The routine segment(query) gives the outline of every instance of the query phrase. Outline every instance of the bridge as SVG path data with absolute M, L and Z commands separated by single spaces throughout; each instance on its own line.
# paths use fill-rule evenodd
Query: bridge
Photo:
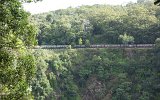
M 73 45 L 75 46 L 67 45 L 45 45 L 35 46 L 34 49 L 67 49 L 74 48 L 72 49 L 86 48 L 116 48 L 114 49 L 118 48 L 116 49 L 121 48 L 154 48 L 155 46 L 155 44 L 102 44 L 98 45 L 87 45 L 89 46 L 85 45 Z

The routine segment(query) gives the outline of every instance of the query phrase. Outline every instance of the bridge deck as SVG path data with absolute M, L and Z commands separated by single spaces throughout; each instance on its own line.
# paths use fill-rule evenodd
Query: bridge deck
M 83 45 L 77 45 L 73 46 L 69 45 L 47 45 L 35 46 L 34 49 L 66 49 L 69 48 L 67 49 L 72 48 L 76 49 L 87 48 L 118 48 L 116 49 L 121 48 L 154 48 L 155 44 L 102 44 L 100 45 L 91 45 L 87 46 Z

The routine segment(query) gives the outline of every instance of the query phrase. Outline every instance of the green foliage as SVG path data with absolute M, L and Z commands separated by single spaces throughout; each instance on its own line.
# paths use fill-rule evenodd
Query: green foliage
M 76 50 L 69 47 L 65 50 L 60 50 L 48 51 L 50 50 L 35 51 L 36 62 L 36 76 L 32 83 L 32 93 L 35 99 L 40 100 L 52 99 L 55 100 L 84 100 L 82 99 L 91 100 L 106 100 L 110 99 L 117 100 L 159 100 L 160 89 L 159 85 L 160 81 L 159 79 L 160 75 L 160 67 L 159 38 L 160 37 L 159 30 L 159 8 L 153 5 L 150 1 L 146 0 L 138 0 L 138 3 L 134 4 L 130 3 L 125 6 L 94 5 L 92 6 L 83 6 L 76 8 L 70 8 L 37 15 L 33 15 L 32 19 L 36 21 L 39 28 L 38 41 L 39 44 L 52 44 L 56 45 L 61 44 L 67 44 L 73 46 L 77 44 L 81 45 L 84 44 L 88 46 L 91 44 L 104 44 L 106 43 L 115 44 L 123 42 L 125 44 L 134 43 L 155 43 L 157 47 L 153 50 L 147 49 L 81 49 Z M 21 38 L 17 44 L 21 45 L 25 45 Z M 8 92 L 8 88 L 5 86 L 2 87 L 3 91 Z M 12 35 L 7 35 L 11 38 L 15 36 Z M 12 56 L 4 59 L 12 59 Z M 8 66 L 11 64 L 9 62 Z
M 5 47 L 3 46 L 8 47 L 14 48 L 18 47 L 23 48 L 21 47 L 25 45 L 29 46 L 35 44 L 36 40 L 35 39 L 36 31 L 34 27 L 34 26 L 29 23 L 28 18 L 29 14 L 27 13 L 22 9 L 21 8 L 21 3 L 17 0 L 13 1 L 9 1 L 7 6 L 6 4 L 4 3 L 8 1 L 6 1 L 1 3 L 0 6 L 1 13 L 0 20 L 1 28 L 0 26 L 1 31 L 1 35 L 0 40 L 1 43 L 0 48 Z
M 43 56 L 43 58 L 42 59 L 43 54 L 40 54 L 36 52 L 34 55 L 35 55 L 36 59 L 36 76 L 32 82 L 32 92 L 34 96 L 34 99 L 37 100 L 42 100 L 47 99 L 46 97 L 51 95 L 52 89 L 50 85 L 49 81 L 46 74 L 44 73 L 47 71 L 48 65 L 45 61 Z
M 29 14 L 25 12 L 22 8 L 21 2 L 18 0 L 2 0 L 4 1 L 0 1 L 0 99 L 5 100 L 26 100 L 31 99 L 33 98 L 31 94 L 31 80 L 33 79 L 35 72 L 35 60 L 30 51 L 31 50 L 26 50 L 26 46 L 30 47 L 37 43 L 35 37 L 37 32 L 36 31 L 35 26 L 32 25 L 29 20 Z
M 31 96 L 30 91 L 31 93 L 30 86 L 29 82 L 30 83 L 35 73 L 35 68 L 34 70 L 35 65 L 34 58 L 31 54 L 18 54 L 12 50 L 13 51 L 8 51 L 4 49 L 2 49 L 0 55 L 1 60 L 0 63 L 0 80 L 1 78 L 0 82 L 1 88 L 0 86 L 1 91 L 0 93 L 3 94 L 2 99 L 29 99 Z
M 160 83 L 159 76 L 159 65 L 158 60 L 159 55 L 153 50 L 147 49 L 149 50 L 143 50 L 133 49 L 129 51 L 127 49 L 123 50 L 117 49 L 84 49 L 80 50 L 68 49 L 70 50 L 54 51 L 39 51 L 35 51 L 39 54 L 44 54 L 42 55 L 37 55 L 38 59 L 37 67 L 42 70 L 37 70 L 37 75 L 35 83 L 40 85 L 36 86 L 37 88 L 41 87 L 37 93 L 37 91 L 33 91 L 34 96 L 38 98 L 42 98 L 42 100 L 47 99 L 75 100 L 83 100 L 84 98 L 91 99 L 95 98 L 96 99 L 106 99 L 112 97 L 113 100 L 148 100 L 152 99 L 156 100 L 159 96 L 159 81 Z M 41 95 L 35 94 L 42 91 Z M 132 56 L 128 55 L 128 53 L 132 53 Z M 46 88 L 50 88 L 48 93 Z M 50 56 L 46 57 L 48 53 Z M 42 82 L 44 84 L 39 84 Z M 156 56 L 152 55 L 155 54 Z
M 158 50 L 160 47 L 160 38 L 157 38 L 155 41 L 155 46 Z
M 33 18 L 39 27 L 40 32 L 39 30 L 38 41 L 39 45 L 44 44 L 49 44 L 47 45 L 53 44 L 57 45 L 58 44 L 79 44 L 79 39 L 82 38 L 84 45 L 86 40 L 90 40 L 90 44 L 120 44 L 119 36 L 125 34 L 125 33 L 129 33 L 129 35 L 134 37 L 134 41 L 136 44 L 141 43 L 145 43 L 147 44 L 154 43 L 157 37 L 160 37 L 159 30 L 159 7 L 153 5 L 153 2 L 146 0 L 139 0 L 138 3 L 130 3 L 125 6 L 117 6 L 101 5 L 85 6 L 81 6 L 77 8 L 69 8 L 50 12 L 41 14 L 33 15 L 32 19 Z
M 82 38 L 79 38 L 78 43 L 80 45 L 84 44 L 83 43 Z
M 48 22 L 52 22 L 52 14 L 51 16 L 50 14 L 46 16 L 46 19 Z
M 122 41 L 123 44 L 134 43 L 134 37 L 132 36 L 130 36 L 125 33 L 124 35 L 120 35 L 119 37 Z
M 90 41 L 88 40 L 85 41 L 85 46 L 89 47 L 90 45 Z

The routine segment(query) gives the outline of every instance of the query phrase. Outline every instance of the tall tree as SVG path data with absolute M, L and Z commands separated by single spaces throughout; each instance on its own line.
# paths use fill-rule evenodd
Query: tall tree
M 23 1 L 21 0 L 1 0 L 0 3 L 0 99 L 5 100 L 19 100 L 23 99 L 23 100 L 27 99 L 32 98 L 30 94 L 31 91 L 30 82 L 34 74 L 35 66 L 34 57 L 29 52 L 26 47 L 29 47 L 35 44 L 36 42 L 35 38 L 36 34 L 36 30 L 29 20 L 29 13 L 27 13 L 23 10 L 22 5 L 21 5 Z

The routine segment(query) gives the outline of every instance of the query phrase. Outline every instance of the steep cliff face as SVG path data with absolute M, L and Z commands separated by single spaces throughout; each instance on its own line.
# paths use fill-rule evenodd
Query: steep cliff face
M 159 83 L 158 80 L 158 72 L 156 71 L 156 67 L 155 54 L 152 49 L 81 49 L 77 50 L 46 51 L 36 51 L 35 54 L 44 54 L 35 56 L 42 56 L 41 60 L 43 60 L 46 64 L 44 68 L 40 63 L 37 67 L 42 70 L 37 70 L 37 75 L 41 74 L 39 73 L 45 71 L 47 77 L 43 77 L 41 76 L 42 80 L 49 80 L 49 84 L 45 81 L 41 81 L 38 86 L 43 87 L 42 92 L 39 96 L 49 99 L 64 100 L 143 100 L 141 99 L 148 100 L 158 100 L 159 91 L 157 87 Z M 35 90 L 38 88 L 33 86 Z M 33 91 L 34 94 L 38 91 Z M 36 99 L 38 100 L 38 95 Z M 48 57 L 45 55 L 49 55 Z

